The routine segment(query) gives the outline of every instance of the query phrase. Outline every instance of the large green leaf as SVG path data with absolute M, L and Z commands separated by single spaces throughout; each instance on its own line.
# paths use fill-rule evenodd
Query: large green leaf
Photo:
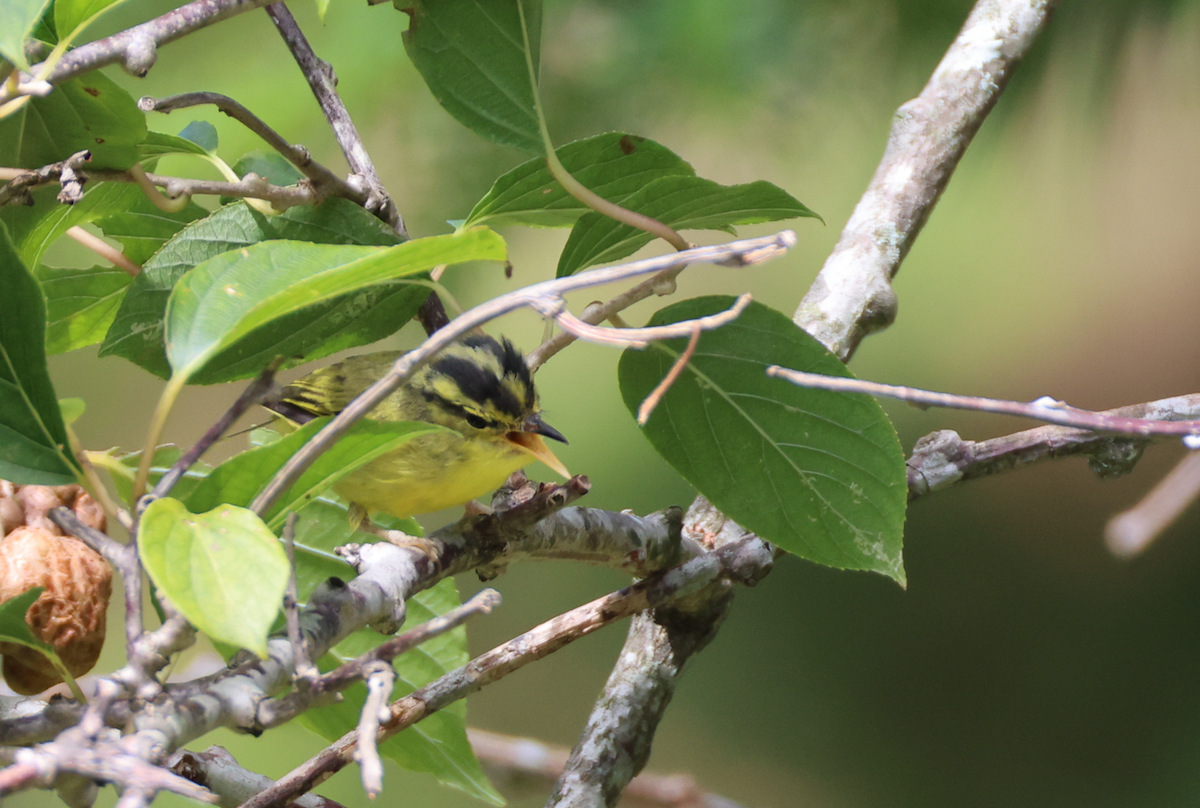
M 442 429 L 435 425 L 422 422 L 388 422 L 363 419 L 317 460 L 263 518 L 270 528 L 279 529 L 287 513 L 302 508 L 344 476 L 360 466 L 398 448 L 414 437 Z M 207 510 L 223 502 L 245 507 L 286 462 L 322 428 L 328 423 L 328 417 L 314 421 L 270 444 L 243 452 L 215 468 L 185 501 L 191 510 Z
M 164 498 L 152 502 L 140 518 L 139 547 L 144 567 L 157 588 L 190 622 L 214 640 L 249 649 L 265 659 L 267 637 L 280 606 L 289 575 L 289 565 L 284 549 L 262 520 L 246 509 L 225 504 L 204 514 L 191 514 L 179 500 Z
M 478 260 L 504 261 L 506 256 L 505 244 L 497 234 L 483 227 L 448 235 L 428 237 L 385 248 L 324 245 L 290 241 L 265 242 L 219 255 L 197 266 L 177 284 L 169 299 L 165 319 L 167 352 L 174 378 L 191 378 L 214 357 L 263 325 L 317 303 L 379 283 L 413 276 L 439 265 Z
M 49 4 L 49 0 L 4 0 L 0 5 L 0 55 L 14 65 L 28 72 L 30 66 L 24 54 L 24 43 L 30 36 Z
M 722 186 L 710 180 L 692 176 L 666 176 L 650 182 L 620 203 L 625 207 L 651 217 L 677 230 L 706 229 L 733 233 L 732 226 L 801 217 L 820 217 L 774 184 L 763 181 L 734 186 Z M 589 213 L 582 216 L 574 227 L 560 256 L 557 272 L 558 277 L 567 276 L 585 267 L 626 257 L 655 239 L 653 235 L 598 213 Z
M 66 430 L 48 370 L 45 351 L 46 311 L 41 290 L 18 256 L 4 227 L 0 224 L 0 300 L 4 300 L 5 312 L 0 319 L 0 478 L 22 484 L 58 485 L 76 482 L 75 462 L 69 451 Z
M 97 70 L 83 76 L 63 82 L 45 97 L 32 99 L 14 113 L 0 120 L 0 165 L 34 168 L 64 159 L 82 150 L 91 150 L 90 168 L 127 169 L 138 159 L 140 145 L 147 135 L 145 116 L 128 93 Z
M 443 783 L 456 787 L 475 797 L 495 805 L 502 805 L 503 801 L 482 772 L 467 739 L 465 729 L 465 701 L 460 700 L 380 744 L 380 753 L 407 770 L 431 773 Z M 461 627 L 426 642 L 395 661 L 398 679 L 392 698 L 398 698 L 465 664 L 468 660 L 465 630 Z M 357 725 L 366 694 L 365 686 L 360 684 L 344 691 L 345 699 L 341 703 L 308 711 L 299 719 L 302 724 L 328 740 L 336 739 Z M 436 586 L 409 599 L 407 626 L 413 626 L 460 605 L 453 579 L 445 579 Z M 378 645 L 386 639 L 370 629 L 352 635 L 334 648 L 324 667 L 350 660 Z
M 654 141 L 639 136 L 614 132 L 572 142 L 557 149 L 556 153 L 564 167 L 581 183 L 602 197 L 618 204 L 653 180 L 666 176 L 695 174 L 693 167 L 677 155 Z M 464 227 L 481 224 L 493 227 L 518 224 L 543 227 L 570 226 L 590 210 L 568 194 L 549 172 L 544 158 L 535 158 L 518 166 L 500 177 L 485 196 L 476 204 L 465 222 Z
M 701 336 L 694 356 L 648 420 L 643 432 L 661 455 L 716 506 L 746 528 L 796 555 L 831 567 L 878 571 L 903 584 L 902 537 L 907 497 L 904 455 L 893 427 L 877 403 L 869 397 L 800 388 L 766 376 L 765 369 L 772 364 L 829 375 L 849 376 L 847 368 L 785 315 L 753 303 L 735 322 Z M 645 351 L 625 350 L 618 367 L 625 404 L 634 412 L 685 349 L 687 339 L 655 343 Z M 657 312 L 650 323 L 662 324 L 708 315 L 731 307 L 733 297 L 707 297 L 684 301 Z
M 99 342 L 107 331 L 125 290 L 134 279 L 125 271 L 109 267 L 94 267 L 90 269 L 64 268 L 53 268 L 42 265 L 38 271 L 38 279 L 45 294 L 47 309 L 46 351 L 51 354 L 62 353 Z
M 357 205 L 343 199 L 330 199 L 317 208 L 295 207 L 278 216 L 268 217 L 241 203 L 230 205 L 184 228 L 144 265 L 143 271 L 132 284 L 101 347 L 100 355 L 119 355 L 164 378 L 170 375 L 162 327 L 168 298 L 177 281 L 195 265 L 230 250 L 273 239 L 290 239 L 325 244 L 393 245 L 401 242 L 395 232 Z M 192 379 L 200 384 L 253 376 L 277 355 L 289 357 L 289 366 L 381 339 L 397 330 L 412 317 L 429 292 L 418 286 L 382 283 L 310 307 L 259 330 L 245 345 L 235 345 L 211 364 L 213 368 Z
M 181 211 L 167 213 L 158 208 L 143 194 L 139 193 L 130 205 L 115 210 L 97 211 L 93 221 L 107 236 L 120 242 L 126 257 L 138 264 L 143 264 L 169 240 L 189 223 L 209 215 L 209 211 L 193 202 L 189 202 Z
M 403 37 L 405 48 L 438 102 L 459 121 L 484 138 L 537 154 L 543 150 L 535 102 L 535 89 L 530 80 L 521 11 L 528 26 L 529 56 L 536 76 L 540 58 L 542 3 L 538 0 L 418 0 L 404 5 L 412 20 Z

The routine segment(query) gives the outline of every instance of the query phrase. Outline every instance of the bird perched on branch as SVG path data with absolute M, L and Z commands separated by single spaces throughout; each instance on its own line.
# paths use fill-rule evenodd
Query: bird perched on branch
M 338 494 L 352 503 L 351 518 L 357 526 L 378 533 L 364 517 L 380 512 L 401 518 L 464 504 L 499 487 L 515 471 L 538 459 L 566 478 L 570 474 L 545 443 L 543 437 L 567 443 L 562 434 L 543 421 L 533 380 L 523 355 L 506 339 L 473 334 L 449 346 L 370 412 L 368 417 L 382 421 L 423 421 L 452 429 L 414 437 L 402 446 L 352 471 L 332 487 Z M 293 424 L 301 424 L 315 417 L 335 415 L 388 371 L 403 352 L 380 352 L 356 356 L 317 370 L 289 384 L 266 406 Z M 428 542 L 400 540 L 402 544 L 415 545 L 429 552 Z M 395 542 L 397 531 L 384 531 Z

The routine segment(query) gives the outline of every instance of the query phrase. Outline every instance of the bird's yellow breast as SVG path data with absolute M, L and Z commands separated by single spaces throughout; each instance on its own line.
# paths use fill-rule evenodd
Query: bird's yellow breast
M 334 485 L 334 490 L 345 499 L 359 504 L 370 513 L 383 512 L 401 518 L 457 506 L 495 490 L 515 471 L 533 462 L 534 456 L 515 448 L 508 441 L 467 439 L 443 432 L 413 438 L 399 449 L 362 466 Z

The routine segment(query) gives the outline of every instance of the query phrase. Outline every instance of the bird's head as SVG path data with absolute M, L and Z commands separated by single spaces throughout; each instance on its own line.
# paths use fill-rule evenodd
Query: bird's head
M 544 436 L 567 444 L 563 435 L 543 421 L 533 380 L 523 355 L 505 337 L 499 340 L 483 335 L 471 335 L 448 347 L 414 377 L 410 386 L 428 402 L 434 421 L 457 431 L 465 436 L 504 442 L 513 448 L 532 455 L 563 476 L 568 478 L 569 472 L 543 441 Z

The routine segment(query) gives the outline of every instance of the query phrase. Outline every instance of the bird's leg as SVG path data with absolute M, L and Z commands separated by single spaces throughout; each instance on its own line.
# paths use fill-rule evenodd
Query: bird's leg
M 372 522 L 367 511 L 357 503 L 351 503 L 349 509 L 349 520 L 353 530 L 357 530 L 387 541 L 397 546 L 415 549 L 427 556 L 435 565 L 438 560 L 438 550 L 436 544 L 428 539 L 411 535 L 400 530 L 384 528 Z

